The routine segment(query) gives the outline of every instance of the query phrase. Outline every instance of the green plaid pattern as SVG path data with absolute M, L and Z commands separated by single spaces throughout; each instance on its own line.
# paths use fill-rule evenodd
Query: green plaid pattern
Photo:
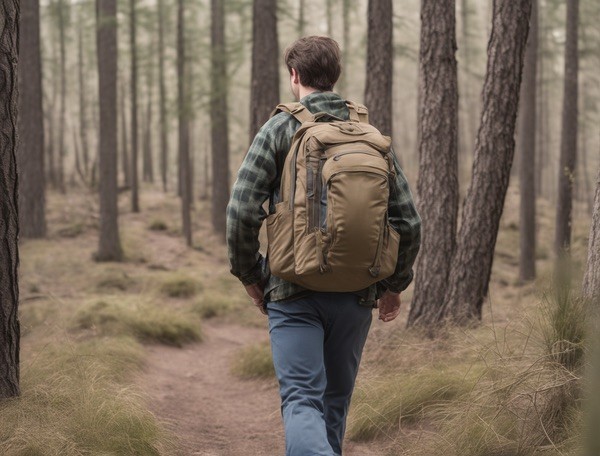
M 274 205 L 278 201 L 281 172 L 287 154 L 291 146 L 292 139 L 300 124 L 292 115 L 280 112 L 264 124 L 255 137 L 239 170 L 227 209 L 227 242 L 231 273 L 238 277 L 244 285 L 264 282 L 266 300 L 278 301 L 300 296 L 311 292 L 300 286 L 283 280 L 270 274 L 267 261 L 259 254 L 259 230 L 267 214 L 262 205 L 269 199 L 269 213 L 274 212 Z M 390 190 L 388 216 L 391 226 L 400 233 L 399 257 L 394 275 L 364 290 L 358 292 L 364 305 L 373 305 L 386 288 L 396 292 L 404 290 L 413 279 L 413 265 L 420 246 L 420 231 L 421 221 L 417 211 L 405 176 L 394 154 L 396 177 Z M 332 92 L 314 92 L 304 97 L 300 102 L 312 113 L 325 112 L 346 120 L 350 118 L 344 99 Z

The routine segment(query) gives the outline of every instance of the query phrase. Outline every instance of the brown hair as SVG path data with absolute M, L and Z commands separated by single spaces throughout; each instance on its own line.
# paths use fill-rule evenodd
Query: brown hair
M 290 73 L 293 67 L 298 73 L 301 85 L 323 91 L 331 91 L 338 79 L 341 73 L 340 50 L 338 43 L 334 40 L 328 37 L 320 36 L 307 36 L 299 39 L 290 45 L 285 52 L 284 59 Z

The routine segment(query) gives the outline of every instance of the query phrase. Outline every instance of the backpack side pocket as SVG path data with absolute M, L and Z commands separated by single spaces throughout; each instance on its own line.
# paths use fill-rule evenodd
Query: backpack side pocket
M 285 280 L 289 280 L 294 277 L 294 250 L 293 221 L 293 212 L 290 210 L 288 202 L 281 202 L 276 204 L 275 208 L 275 212 L 266 218 L 268 245 L 268 257 L 270 269 L 272 274 Z

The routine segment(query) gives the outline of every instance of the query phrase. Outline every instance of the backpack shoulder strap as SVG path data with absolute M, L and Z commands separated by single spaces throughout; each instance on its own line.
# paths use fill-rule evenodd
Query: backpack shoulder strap
M 347 100 L 346 99 L 346 104 L 349 110 L 350 114 L 350 120 L 356 122 L 369 123 L 368 116 L 368 109 L 364 105 Z
M 289 103 L 279 104 L 272 113 L 271 116 L 272 117 L 280 112 L 287 112 L 293 116 L 302 124 L 306 122 L 314 122 L 314 116 L 305 106 L 298 102 L 293 103 Z

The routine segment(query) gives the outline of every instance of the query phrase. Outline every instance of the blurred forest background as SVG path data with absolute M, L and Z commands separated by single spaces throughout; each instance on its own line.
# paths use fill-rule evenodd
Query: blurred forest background
M 4 0 L 0 24 L 1 74 L 0 199 L 2 254 L 0 261 L 0 398 L 0 449 L 5 455 L 270 455 L 284 452 L 279 405 L 265 321 L 250 304 L 239 282 L 229 274 L 224 243 L 225 209 L 234 177 L 253 136 L 278 102 L 291 101 L 288 74 L 282 59 L 284 48 L 298 37 L 313 34 L 333 36 L 342 48 L 343 75 L 334 90 L 346 98 L 369 105 L 372 123 L 393 138 L 394 149 L 409 180 L 423 220 L 423 241 L 413 284 L 402 295 L 404 312 L 400 323 L 372 325 L 350 414 L 345 455 L 446 455 L 451 456 L 600 455 L 597 426 L 600 421 L 599 366 L 589 368 L 599 324 L 593 317 L 600 291 L 600 3 L 595 0 L 25 0 Z M 20 38 L 15 26 L 20 2 Z

